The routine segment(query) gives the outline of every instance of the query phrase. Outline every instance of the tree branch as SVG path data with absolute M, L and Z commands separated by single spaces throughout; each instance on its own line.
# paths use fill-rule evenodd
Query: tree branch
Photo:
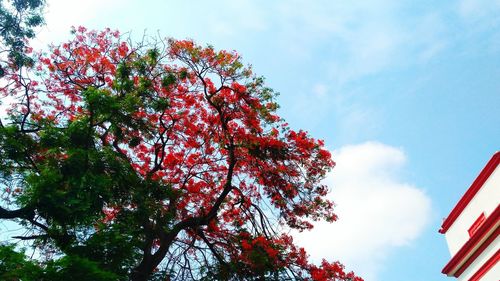
M 30 207 L 25 207 L 15 210 L 8 210 L 1 207 L 0 208 L 0 219 L 14 219 L 18 218 L 25 219 L 33 219 L 35 215 L 34 209 Z

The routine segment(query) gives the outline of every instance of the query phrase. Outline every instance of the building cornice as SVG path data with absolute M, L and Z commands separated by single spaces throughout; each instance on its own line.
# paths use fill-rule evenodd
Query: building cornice
M 443 222 L 439 232 L 443 234 L 447 232 L 447 231 L 459 216 L 465 208 L 487 180 L 499 164 L 500 162 L 500 151 L 497 151 L 492 157 L 469 188 L 456 205 L 445 220 Z
M 459 277 L 468 267 L 500 234 L 500 203 L 491 214 L 486 219 L 482 225 L 477 230 L 474 234 L 458 251 L 445 266 L 442 271 L 445 275 Z
M 483 265 L 469 280 L 470 281 L 478 281 L 491 269 L 500 261 L 500 249 L 498 250 L 497 250 L 495 254 L 484 264 Z

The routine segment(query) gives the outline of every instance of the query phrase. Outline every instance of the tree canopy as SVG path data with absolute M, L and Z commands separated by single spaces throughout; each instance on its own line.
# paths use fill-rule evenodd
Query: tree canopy
M 27 64 L 32 64 L 33 60 L 26 54 L 27 40 L 35 37 L 34 28 L 40 26 L 43 22 L 42 10 L 45 4 L 45 0 L 0 0 L 0 56 L 6 56 L 10 61 L 11 66 L 14 65 L 17 67 Z M 0 77 L 3 75 L 6 65 L 0 64 Z
M 210 46 L 202 47 L 189 40 L 151 39 L 136 43 L 125 40 L 116 30 L 89 31 L 81 27 L 73 30 L 74 39 L 52 48 L 49 54 L 41 54 L 33 67 L 21 72 L 6 68 L 1 93 L 13 101 L 6 117 L 0 120 L 0 218 L 18 221 L 27 231 L 15 238 L 28 243 L 28 249 L 36 249 L 40 258 L 30 260 L 19 249 L 4 245 L 0 254 L 20 268 L 36 268 L 31 275 L 19 280 L 192 280 L 363 280 L 345 269 L 341 263 L 324 261 L 319 265 L 310 264 L 305 250 L 294 245 L 292 237 L 286 233 L 292 228 L 300 231 L 312 228 L 312 222 L 322 219 L 334 222 L 333 203 L 326 199 L 328 188 L 320 182 L 334 164 L 322 141 L 314 139 L 305 132 L 292 130 L 277 114 L 276 94 L 265 85 L 263 78 L 254 75 L 250 67 L 244 66 L 237 52 L 219 51 Z M 6 261 L 0 265 L 0 278 L 14 274 Z

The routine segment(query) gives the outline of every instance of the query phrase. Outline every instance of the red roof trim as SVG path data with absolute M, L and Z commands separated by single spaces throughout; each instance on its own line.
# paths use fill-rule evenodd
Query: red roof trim
M 500 224 L 500 203 L 495 209 L 469 240 L 468 240 L 443 268 L 442 272 L 448 276 L 458 274 L 457 277 L 465 270 L 490 243 L 494 241 L 499 234 L 500 230 L 499 226 Z M 485 241 L 484 240 L 488 234 L 491 234 L 489 238 Z M 483 241 L 482 245 L 477 245 L 482 241 Z
M 471 281 L 478 281 L 492 268 L 500 261 L 500 248 L 473 276 L 468 280 Z
M 492 157 L 469 188 L 456 205 L 442 224 L 441 229 L 438 231 L 443 234 L 447 231 L 469 203 L 476 194 L 481 188 L 486 181 L 500 163 L 500 151 L 497 151 Z
M 484 221 L 485 221 L 486 217 L 484 212 L 482 212 L 478 218 L 476 220 L 471 226 L 468 230 L 469 236 L 470 237 L 474 236 L 473 235 Z
M 454 276 L 458 278 L 476 259 L 493 241 L 497 238 L 500 232 L 500 228 L 497 228 L 493 234 L 489 237 L 481 245 L 474 253 L 471 257 L 467 259 L 467 260 L 459 269 L 454 275 Z

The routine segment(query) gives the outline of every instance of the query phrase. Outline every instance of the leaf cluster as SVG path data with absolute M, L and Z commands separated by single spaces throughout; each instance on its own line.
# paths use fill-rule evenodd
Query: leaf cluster
M 7 52 L 9 58 L 17 68 L 23 65 L 31 65 L 35 61 L 26 54 L 27 40 L 35 37 L 35 28 L 43 24 L 43 8 L 45 5 L 45 0 L 1 0 L 0 5 L 0 52 Z M 0 75 L 1 77 L 3 73 L 3 68 Z

